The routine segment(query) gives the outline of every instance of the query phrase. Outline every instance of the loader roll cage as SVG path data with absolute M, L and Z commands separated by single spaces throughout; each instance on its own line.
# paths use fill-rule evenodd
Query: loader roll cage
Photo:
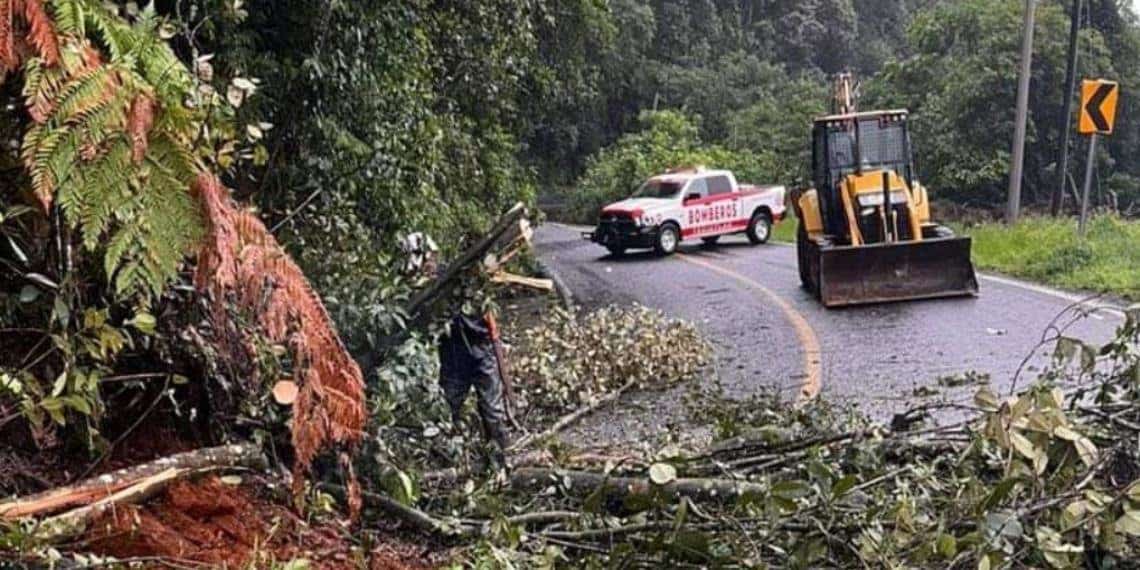
M 907 182 L 908 188 L 913 186 L 914 170 L 906 111 L 896 110 L 828 116 L 816 119 L 813 126 L 813 148 L 812 161 L 813 183 L 819 194 L 822 221 L 825 233 L 834 236 L 849 235 L 838 189 L 839 184 L 848 174 L 879 170 L 894 171 Z

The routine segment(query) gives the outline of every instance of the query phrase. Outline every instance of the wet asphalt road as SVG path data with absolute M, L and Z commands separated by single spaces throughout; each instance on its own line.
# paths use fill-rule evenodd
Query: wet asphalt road
M 883 422 L 914 405 L 942 402 L 969 402 L 977 386 L 949 386 L 942 378 L 973 372 L 989 375 L 992 386 L 1002 394 L 1009 390 L 1017 370 L 1022 369 L 1018 384 L 1024 386 L 1040 373 L 1053 347 L 1037 347 L 1050 323 L 1082 297 L 990 276 L 979 275 L 981 294 L 975 298 L 947 299 L 832 310 L 825 309 L 800 288 L 794 247 L 778 244 L 751 246 L 743 236 L 727 236 L 715 249 L 686 243 L 677 256 L 663 258 L 637 251 L 615 259 L 601 247 L 581 239 L 578 228 L 549 224 L 538 229 L 535 242 L 539 257 L 572 293 L 576 303 L 588 307 L 636 302 L 697 323 L 715 346 L 717 371 L 729 397 L 741 398 L 766 390 L 777 390 L 791 400 L 817 382 L 820 395 L 834 402 L 854 405 Z M 1098 311 L 1073 323 L 1066 334 L 1098 344 L 1110 340 L 1121 319 L 1115 311 Z

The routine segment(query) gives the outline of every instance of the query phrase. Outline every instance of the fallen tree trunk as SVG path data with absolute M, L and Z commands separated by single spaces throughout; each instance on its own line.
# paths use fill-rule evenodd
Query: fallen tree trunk
M 511 487 L 521 491 L 538 491 L 554 485 L 573 495 L 587 495 L 601 488 L 608 498 L 623 499 L 628 496 L 660 493 L 669 498 L 685 497 L 696 500 L 709 501 L 732 501 L 746 494 L 768 495 L 768 485 L 728 479 L 698 478 L 679 478 L 663 485 L 655 484 L 647 478 L 636 477 L 612 477 L 602 473 L 567 470 L 527 468 L 517 470 L 511 475 Z
M 172 482 L 190 474 L 211 471 L 212 467 L 195 470 L 171 468 L 145 478 L 113 494 L 93 503 L 41 521 L 35 534 L 37 539 L 50 544 L 81 535 L 86 529 L 88 524 L 110 510 L 125 504 L 133 504 L 142 502 L 156 495 Z
M 413 507 L 405 505 L 383 494 L 365 491 L 362 494 L 365 503 L 407 523 L 419 531 L 444 537 L 471 537 L 488 535 L 492 520 L 463 520 L 447 517 L 439 517 Z M 508 524 L 527 526 L 538 526 L 582 518 L 583 514 L 575 511 L 543 511 L 522 514 L 504 518 Z M 322 488 L 342 496 L 345 491 L 343 487 L 322 483 Z
M 237 444 L 196 450 L 174 455 L 91 478 L 78 483 L 50 490 L 45 492 L 0 503 L 0 520 L 13 520 L 27 517 L 49 515 L 77 505 L 91 505 L 107 499 L 142 482 L 173 470 L 182 475 L 197 472 L 235 467 L 255 467 L 264 465 L 265 460 L 259 448 L 252 444 Z

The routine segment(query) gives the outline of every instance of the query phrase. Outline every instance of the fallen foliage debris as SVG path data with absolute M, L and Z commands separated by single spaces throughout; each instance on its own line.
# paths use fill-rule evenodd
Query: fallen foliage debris
M 253 334 L 265 334 L 269 341 L 289 346 L 298 382 L 291 426 L 291 439 L 296 457 L 293 468 L 295 490 L 299 493 L 312 462 L 320 451 L 336 447 L 353 448 L 360 442 L 365 426 L 365 394 L 361 369 L 344 346 L 327 311 L 301 270 L 254 213 L 238 208 L 219 179 L 211 174 L 200 174 L 194 186 L 208 230 L 199 252 L 195 287 L 209 299 L 213 324 L 224 333 L 218 340 L 230 350 L 235 361 L 244 362 L 255 360 L 257 352 Z M 231 315 L 234 304 L 252 314 L 260 330 L 251 331 Z M 255 366 L 250 372 L 257 378 Z
M 636 462 L 614 457 L 597 470 L 575 465 L 574 450 L 555 443 L 537 466 L 516 468 L 505 483 L 469 481 L 451 497 L 422 497 L 418 514 L 469 543 L 466 562 L 475 566 L 493 560 L 523 567 L 558 562 L 611 567 L 783 567 L 787 568 L 928 567 L 960 569 L 1022 567 L 1130 567 L 1140 552 L 1140 425 L 1140 309 L 1132 308 L 1115 341 L 1095 347 L 1067 337 L 1058 342 L 1054 363 L 1035 384 L 1018 395 L 1000 396 L 987 386 L 979 387 L 971 405 L 977 415 L 963 422 L 925 427 L 909 421 L 886 427 L 820 401 L 794 408 L 767 396 L 735 402 L 710 393 L 693 399 L 690 411 L 714 422 L 717 443 L 699 454 L 668 447 Z

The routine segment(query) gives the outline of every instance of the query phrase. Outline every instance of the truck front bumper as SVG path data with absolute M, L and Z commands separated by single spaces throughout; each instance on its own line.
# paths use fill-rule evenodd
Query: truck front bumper
M 592 232 L 582 232 L 583 238 L 608 248 L 653 248 L 657 239 L 657 227 L 642 227 L 632 223 L 621 223 L 603 222 Z

